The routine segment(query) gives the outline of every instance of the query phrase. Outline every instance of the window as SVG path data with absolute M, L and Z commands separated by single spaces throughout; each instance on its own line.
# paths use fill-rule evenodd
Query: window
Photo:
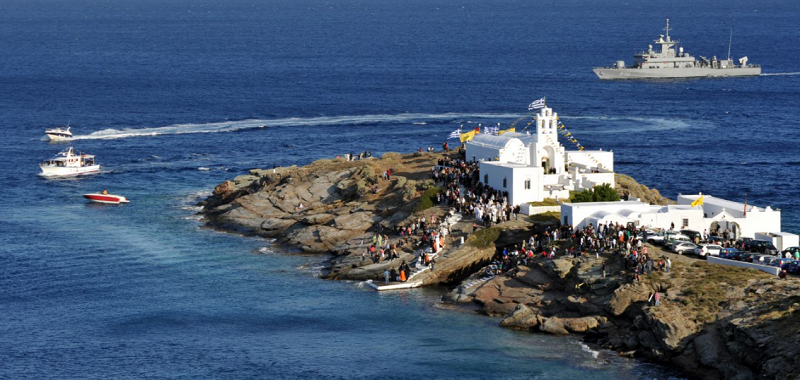
M 564 224 L 566 225 L 570 224 L 568 222 L 568 216 L 564 216 Z
M 507 178 L 504 178 L 503 181 L 503 188 L 506 188 L 507 186 Z
M 685 228 L 689 226 L 689 220 L 688 218 L 684 218 L 683 221 L 683 227 Z
M 525 190 L 529 190 L 531 187 L 531 181 L 530 179 L 526 179 L 524 182 L 524 188 Z
M 485 174 L 484 177 L 484 184 L 487 184 L 488 186 L 488 174 Z

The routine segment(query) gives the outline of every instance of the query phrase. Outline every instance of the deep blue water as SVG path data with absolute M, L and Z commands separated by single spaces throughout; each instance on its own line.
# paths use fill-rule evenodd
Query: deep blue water
M 599 82 L 590 68 L 629 58 L 658 35 L 666 17 L 691 54 L 725 56 L 730 27 L 734 29 L 733 57 L 747 56 L 770 74 L 798 73 L 799 4 L 787 1 L 674 1 L 665 4 L 625 1 L 337 1 L 88 1 L 5 0 L 0 3 L 0 137 L 4 161 L 0 175 L 5 190 L 0 207 L 0 378 L 567 378 L 604 379 L 666 378 L 666 371 L 603 353 L 596 360 L 572 338 L 522 334 L 496 328 L 497 320 L 439 306 L 437 289 L 377 294 L 355 284 L 316 280 L 319 258 L 275 253 L 268 241 L 222 234 L 205 229 L 193 218 L 192 203 L 218 183 L 252 168 L 306 163 L 348 151 L 408 152 L 427 145 L 438 146 L 459 124 L 508 123 L 525 114 L 527 103 L 544 95 L 584 146 L 615 150 L 617 169 L 670 196 L 699 191 L 736 200 L 782 208 L 784 230 L 800 233 L 798 130 L 800 77 L 792 74 L 733 79 L 644 82 Z M 105 172 L 79 180 L 39 179 L 36 164 L 67 146 L 42 141 L 44 128 L 69 122 L 78 136 L 75 148 L 97 155 Z M 122 207 L 85 204 L 80 194 L 106 188 L 134 200 Z

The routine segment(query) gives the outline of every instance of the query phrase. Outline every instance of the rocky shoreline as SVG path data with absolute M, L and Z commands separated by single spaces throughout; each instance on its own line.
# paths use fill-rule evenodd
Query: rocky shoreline
M 555 334 L 582 334 L 585 341 L 613 351 L 678 368 L 691 377 L 707 379 L 796 378 L 800 375 L 800 350 L 797 346 L 800 323 L 800 283 L 795 279 L 781 281 L 757 271 L 717 266 L 651 248 L 651 252 L 672 257 L 673 269 L 670 273 L 654 272 L 633 283 L 620 255 L 536 258 L 511 275 L 483 276 L 483 270 L 499 248 L 523 241 L 544 224 L 539 219 L 515 220 L 475 231 L 471 219 L 454 220 L 434 269 L 420 273 L 414 279 L 424 285 L 447 285 L 455 288 L 444 299 L 455 304 L 478 305 L 481 314 L 504 316 L 501 327 Z M 425 153 L 402 154 L 388 153 L 382 157 L 351 161 L 340 159 L 316 161 L 308 166 L 255 170 L 216 186 L 213 195 L 199 204 L 209 225 L 218 229 L 268 237 L 305 252 L 333 254 L 322 276 L 329 279 L 383 281 L 384 272 L 414 259 L 421 245 L 418 239 L 394 235 L 395 228 L 417 220 L 422 215 L 439 219 L 448 217 L 449 210 L 441 206 L 421 207 L 421 197 L 437 185 L 428 176 L 443 154 Z M 385 234 L 398 246 L 396 259 L 375 262 L 363 254 L 377 232 Z M 652 203 L 667 203 L 668 199 L 625 176 L 617 176 L 618 190 Z M 647 299 L 656 291 L 665 295 L 657 308 Z M 389 179 L 382 174 L 390 170 Z

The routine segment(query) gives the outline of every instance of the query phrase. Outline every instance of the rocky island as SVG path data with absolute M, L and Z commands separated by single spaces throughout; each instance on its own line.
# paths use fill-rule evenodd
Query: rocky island
M 510 329 L 555 334 L 582 334 L 585 341 L 610 350 L 678 368 L 691 377 L 706 379 L 798 378 L 800 374 L 800 312 L 800 281 L 794 278 L 783 280 L 753 270 L 721 266 L 648 247 L 654 255 L 671 260 L 671 271 L 653 271 L 634 281 L 622 254 L 565 254 L 577 244 L 567 237 L 549 243 L 555 255 L 537 255 L 501 275 L 490 265 L 503 249 L 523 243 L 533 235 L 558 226 L 559 217 L 550 215 L 522 216 L 485 227 L 470 216 L 462 217 L 436 200 L 442 190 L 431 174 L 443 160 L 457 159 L 458 152 L 405 154 L 387 153 L 381 158 L 320 160 L 303 167 L 257 169 L 216 186 L 212 196 L 201 202 L 207 223 L 217 229 L 273 238 L 280 244 L 309 253 L 324 253 L 332 255 L 323 274 L 324 278 L 382 282 L 389 270 L 420 259 L 419 253 L 427 244 L 416 234 L 408 235 L 405 227 L 435 220 L 446 226 L 442 248 L 435 255 L 435 268 L 409 273 L 421 285 L 446 285 L 452 290 L 443 297 L 446 302 L 475 305 L 482 314 L 504 317 L 500 325 Z M 655 191 L 637 183 L 632 178 L 617 174 L 617 190 L 650 203 L 670 202 Z M 368 250 L 376 237 L 391 248 L 391 256 L 375 258 Z M 655 293 L 662 295 L 657 307 L 651 300 Z

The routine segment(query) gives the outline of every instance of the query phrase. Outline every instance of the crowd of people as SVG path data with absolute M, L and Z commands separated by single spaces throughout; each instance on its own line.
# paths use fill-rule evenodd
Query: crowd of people
M 520 206 L 508 204 L 508 192 L 496 190 L 483 184 L 479 179 L 478 163 L 467 162 L 459 158 L 454 159 L 446 157 L 439 160 L 436 166 L 431 169 L 430 177 L 435 181 L 442 183 L 444 190 L 437 197 L 438 202 L 444 201 L 446 205 L 465 216 L 474 216 L 477 222 L 485 226 L 490 226 L 510 220 L 516 220 L 520 211 Z
M 446 236 L 451 235 L 451 225 L 445 221 L 454 212 L 459 213 L 465 218 L 474 218 L 473 230 L 519 218 L 520 206 L 508 204 L 508 192 L 499 191 L 483 184 L 480 180 L 478 164 L 449 156 L 442 156 L 428 174 L 442 190 L 433 197 L 433 203 L 450 210 L 442 219 L 431 213 L 430 218 L 423 215 L 408 223 L 395 226 L 391 231 L 397 238 L 394 243 L 390 243 L 390 237 L 382 231 L 374 236 L 366 254 L 374 262 L 399 259 L 398 251 L 405 247 L 417 252 L 416 267 L 428 266 L 432 270 L 435 262 L 427 252 L 438 252 L 444 245 Z M 554 259 L 560 255 L 572 256 L 618 254 L 624 258 L 625 269 L 631 271 L 631 281 L 639 280 L 640 275 L 656 270 L 669 271 L 672 262 L 664 257 L 657 259 L 651 257 L 642 241 L 644 231 L 633 226 L 609 223 L 576 228 L 571 225 L 545 226 L 538 229 L 526 241 L 506 247 L 497 253 L 486 270 L 489 275 L 514 275 L 520 266 L 528 266 L 535 257 Z M 389 269 L 384 273 L 386 281 L 407 281 L 413 272 L 411 266 L 404 259 L 398 267 Z M 382 179 L 387 180 L 391 178 L 391 171 L 382 172 Z M 603 264 L 603 276 L 607 270 Z

